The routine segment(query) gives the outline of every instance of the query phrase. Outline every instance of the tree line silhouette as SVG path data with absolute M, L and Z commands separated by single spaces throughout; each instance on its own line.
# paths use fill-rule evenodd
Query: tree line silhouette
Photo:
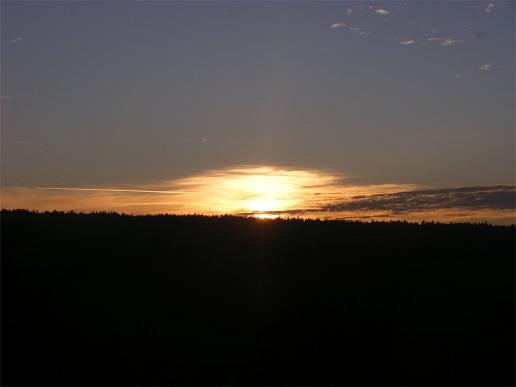
M 107 213 L 32 212 L 24 210 L 1 211 L 2 338 L 2 385 L 514 385 L 514 278 L 515 226 L 392 222 L 358 222 L 291 219 L 264 220 L 231 216 L 135 216 Z

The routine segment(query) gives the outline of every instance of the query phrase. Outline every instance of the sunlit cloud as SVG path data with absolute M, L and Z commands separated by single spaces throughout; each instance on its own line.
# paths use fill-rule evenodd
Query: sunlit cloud
M 450 38 L 446 38 L 441 42 L 441 46 L 447 46 L 458 43 L 463 42 L 460 40 Z
M 343 23 L 336 23 L 332 24 L 329 28 L 331 29 L 335 29 L 344 28 L 345 26 L 345 24 Z
M 490 64 L 484 64 L 479 67 L 479 69 L 482 71 L 490 71 L 492 69 L 492 65 Z
M 376 14 L 387 15 L 390 13 L 388 10 L 382 9 L 375 9 L 373 10 Z
M 484 10 L 485 13 L 491 13 L 494 9 L 495 6 L 494 3 L 488 3 L 485 9 Z
M 415 41 L 413 40 L 404 40 L 399 42 L 401 43 L 399 44 L 404 45 L 411 45 L 415 43 Z
M 439 189 L 429 189 L 413 184 L 392 184 L 360 185 L 351 183 L 350 176 L 319 170 L 307 170 L 267 166 L 239 166 L 232 168 L 208 171 L 197 175 L 135 187 L 11 187 L 2 189 L 2 208 L 24 208 L 38 210 L 71 210 L 84 212 L 101 211 L 113 211 L 135 214 L 171 213 L 176 214 L 232 214 L 262 217 L 291 216 L 327 219 L 391 219 L 457 221 L 489 220 L 495 222 L 511 220 L 515 216 L 514 203 L 516 191 L 515 186 L 477 187 L 466 187 Z
M 461 43 L 463 41 L 461 40 L 448 37 L 446 38 L 434 37 L 430 37 L 432 38 L 428 38 L 427 41 L 432 42 L 440 42 L 440 45 L 443 46 L 449 46 L 457 43 Z

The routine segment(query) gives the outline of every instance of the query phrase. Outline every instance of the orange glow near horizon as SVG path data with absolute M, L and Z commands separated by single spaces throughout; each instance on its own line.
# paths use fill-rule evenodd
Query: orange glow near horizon
M 269 166 L 240 166 L 233 168 L 208 171 L 198 175 L 136 187 L 44 187 L 32 188 L 14 187 L 2 189 L 1 207 L 7 209 L 21 208 L 44 211 L 58 210 L 83 212 L 110 211 L 132 214 L 197 214 L 214 215 L 227 214 L 251 216 L 261 219 L 281 217 L 295 217 L 329 219 L 372 220 L 406 220 L 411 221 L 432 220 L 444 222 L 457 221 L 482 221 L 486 219 L 503 223 L 514 223 L 515 211 L 484 208 L 473 209 L 444 207 L 416 208 L 397 212 L 381 206 L 363 207 L 345 206 L 365 199 L 374 201 L 375 196 L 389 195 L 426 188 L 420 186 L 405 184 L 358 185 L 349 183 L 349 177 L 324 171 L 292 169 Z M 339 204 L 344 204 L 340 209 Z

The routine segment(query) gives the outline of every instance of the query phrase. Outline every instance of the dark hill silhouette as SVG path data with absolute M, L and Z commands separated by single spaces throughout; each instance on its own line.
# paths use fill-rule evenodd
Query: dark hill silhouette
M 131 216 L 103 213 L 93 214 L 37 213 L 19 210 L 1 212 L 2 292 L 2 380 L 3 385 L 427 385 L 514 385 L 514 280 L 515 226 L 389 222 L 364 223 L 336 221 L 264 220 L 227 216 Z

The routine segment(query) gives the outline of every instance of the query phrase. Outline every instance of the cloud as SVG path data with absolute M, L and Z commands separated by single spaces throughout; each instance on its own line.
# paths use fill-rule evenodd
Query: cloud
M 388 10 L 382 9 L 374 9 L 373 11 L 377 14 L 384 15 L 388 15 L 390 12 Z
M 345 24 L 343 23 L 335 23 L 333 24 L 328 28 L 333 29 L 337 29 L 345 27 Z
M 428 38 L 427 41 L 432 42 L 440 42 L 440 45 L 443 46 L 449 46 L 458 43 L 462 42 L 462 40 L 452 38 L 448 37 L 446 38 L 434 37 L 430 37 L 432 38 Z
M 17 37 L 12 39 L 11 38 L 10 43 L 15 44 L 22 42 L 25 39 L 22 37 Z
M 355 196 L 348 200 L 323 206 L 320 210 L 329 212 L 350 211 L 386 211 L 392 214 L 399 214 L 411 212 L 430 211 L 449 209 L 478 210 L 484 209 L 499 210 L 515 210 L 516 186 L 495 186 L 493 187 L 467 187 L 443 189 L 410 191 L 364 196 Z
M 446 38 L 441 42 L 441 46 L 448 46 L 456 43 L 463 42 L 460 40 L 458 40 L 450 38 Z
M 492 69 L 492 65 L 490 64 L 484 64 L 479 67 L 479 69 L 482 71 L 490 71 Z
M 404 45 L 411 45 L 415 43 L 415 41 L 413 40 L 404 40 L 399 42 L 401 43 L 399 44 Z
M 495 6 L 494 3 L 488 3 L 485 9 L 484 10 L 485 13 L 491 13 L 493 10 Z
M 349 16 L 352 14 L 352 9 L 346 9 L 345 12 L 346 15 Z
M 67 187 L 35 187 L 34 190 L 43 190 L 80 191 L 108 192 L 116 192 L 139 193 L 143 193 L 164 194 L 183 194 L 188 192 L 183 191 L 157 190 L 128 189 L 110 188 L 89 188 Z
M 457 40 L 450 38 L 446 38 L 441 42 L 441 46 L 449 46 L 451 45 L 459 42 L 459 40 Z

